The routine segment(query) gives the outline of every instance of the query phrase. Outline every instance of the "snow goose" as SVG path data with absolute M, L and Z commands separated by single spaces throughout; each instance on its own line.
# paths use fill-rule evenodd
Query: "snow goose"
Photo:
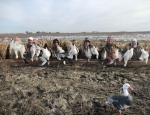
M 114 95 L 114 96 L 108 98 L 106 102 L 107 103 L 111 104 L 116 108 L 119 110 L 119 115 L 121 115 L 121 110 L 125 110 L 131 106 L 132 102 L 133 101 L 131 96 L 129 95 L 128 90 L 128 89 L 133 90 L 131 86 L 127 83 L 126 82 L 123 86 L 123 94 Z

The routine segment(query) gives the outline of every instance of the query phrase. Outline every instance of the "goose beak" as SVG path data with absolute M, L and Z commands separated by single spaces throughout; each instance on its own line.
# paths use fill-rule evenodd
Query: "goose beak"
M 134 89 L 130 86 L 129 85 L 128 89 L 132 90 Z

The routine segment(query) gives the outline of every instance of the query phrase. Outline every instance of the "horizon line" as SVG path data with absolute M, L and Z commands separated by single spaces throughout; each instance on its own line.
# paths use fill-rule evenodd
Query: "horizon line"
M 12 32 L 12 33 L 11 32 L 9 33 L 5 32 L 7 33 L 0 33 L 1 34 L 55 34 L 56 33 L 57 34 L 61 33 L 59 34 L 66 33 L 70 34 L 69 33 L 71 34 L 72 33 L 111 33 L 124 32 L 124 33 L 129 32 L 150 32 L 150 31 L 117 31 L 105 32 L 107 31 L 103 32 L 96 31 L 88 32 L 84 31 L 80 32 L 47 32 L 43 31 L 39 32 L 41 31 L 33 32 L 29 32 L 27 33 L 27 31 L 25 32 L 17 32 L 19 33 L 15 32 L 17 33 Z M 37 33 L 38 32 L 40 33 Z

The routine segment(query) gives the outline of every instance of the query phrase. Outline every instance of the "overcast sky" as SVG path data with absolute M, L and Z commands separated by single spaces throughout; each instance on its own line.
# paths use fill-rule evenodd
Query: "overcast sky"
M 85 32 L 97 31 L 101 32 L 124 31 L 150 31 L 150 0 L 0 0 L 0 33 L 18 33 L 27 31 L 34 32 L 40 31 L 51 32 Z

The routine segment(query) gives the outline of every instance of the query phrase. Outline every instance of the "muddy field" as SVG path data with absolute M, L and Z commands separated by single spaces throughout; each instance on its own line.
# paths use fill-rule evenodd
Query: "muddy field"
M 107 105 L 105 102 L 107 98 L 115 94 L 122 93 L 122 85 L 126 82 L 130 84 L 134 89 L 134 91 L 130 91 L 134 101 L 132 107 L 127 110 L 127 112 L 123 112 L 123 115 L 150 115 L 150 65 L 144 66 L 129 66 L 125 68 L 122 66 L 111 67 L 103 66 L 99 64 L 91 64 L 79 66 L 75 64 L 76 65 L 66 65 L 68 66 L 60 65 L 55 65 L 46 67 L 21 66 L 22 67 L 12 66 L 1 66 L 0 71 L 1 71 L 0 76 L 0 114 L 13 115 L 118 115 L 118 111 L 113 107 L 111 105 Z

